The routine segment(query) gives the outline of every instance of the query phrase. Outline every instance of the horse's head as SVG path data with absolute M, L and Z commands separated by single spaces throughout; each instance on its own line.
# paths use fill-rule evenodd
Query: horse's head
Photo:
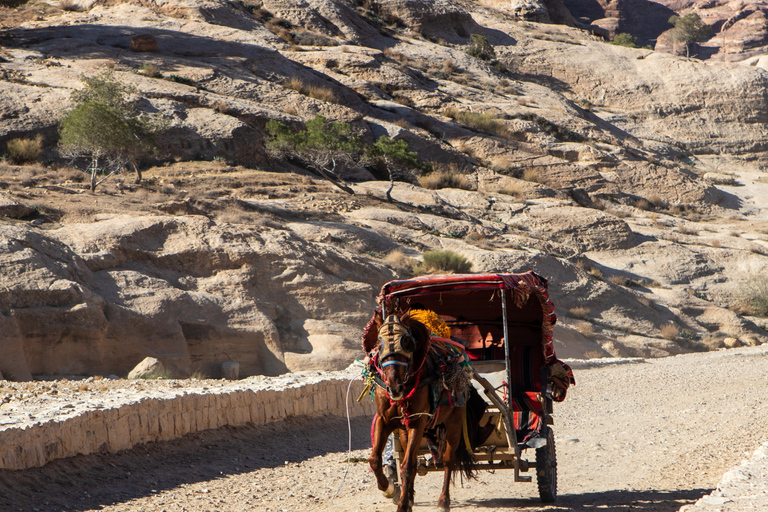
M 410 319 L 410 315 L 406 313 L 401 319 L 394 315 L 389 315 L 379 328 L 379 362 L 390 398 L 395 401 L 401 400 L 406 393 L 406 385 L 409 379 L 418 372 L 424 360 L 429 341 L 429 330 L 418 321 Z

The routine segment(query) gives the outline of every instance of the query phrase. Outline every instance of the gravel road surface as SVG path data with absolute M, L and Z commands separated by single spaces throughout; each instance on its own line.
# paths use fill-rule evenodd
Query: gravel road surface
M 751 455 L 768 437 L 768 346 L 762 346 L 576 369 L 577 386 L 572 388 L 566 401 L 555 406 L 555 430 L 558 455 L 559 495 L 556 504 L 546 506 L 539 501 L 535 484 L 513 483 L 511 471 L 482 472 L 478 480 L 456 484 L 452 490 L 453 510 L 510 511 L 675 511 L 712 491 L 724 473 Z M 334 501 L 346 468 L 348 433 L 346 419 L 327 417 L 312 420 L 299 418 L 259 427 L 227 428 L 190 435 L 176 441 L 144 445 L 118 454 L 95 454 L 56 461 L 41 468 L 13 472 L 0 470 L 0 510 L 4 512 L 93 511 L 150 512 L 335 511 L 394 511 L 394 505 L 380 495 L 365 461 L 370 444 L 370 417 L 352 420 L 352 461 L 345 481 Z M 416 480 L 416 510 L 435 510 L 442 475 L 430 474 Z M 59 386 L 59 396 L 67 386 Z

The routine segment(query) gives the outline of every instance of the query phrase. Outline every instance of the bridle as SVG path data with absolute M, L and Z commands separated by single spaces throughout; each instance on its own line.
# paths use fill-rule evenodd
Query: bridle
M 389 366 L 402 366 L 406 368 L 404 382 L 408 381 L 410 377 L 410 369 L 414 354 L 418 347 L 418 343 L 411 330 L 395 315 L 393 314 L 388 316 L 379 329 L 379 343 L 380 347 L 378 357 L 379 371 L 388 387 L 383 369 Z M 405 362 L 395 359 L 388 359 L 395 355 L 405 358 Z

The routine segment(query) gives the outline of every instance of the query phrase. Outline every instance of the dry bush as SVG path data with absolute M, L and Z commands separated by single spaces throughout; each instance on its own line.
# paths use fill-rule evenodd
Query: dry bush
M 741 233 L 737 231 L 730 231 L 729 234 L 729 236 L 734 237 L 740 237 L 741 235 Z
M 603 275 L 602 271 L 598 268 L 596 267 L 592 267 L 588 272 L 589 274 L 598 279 L 602 279 Z
M 581 319 L 585 319 L 588 315 L 591 309 L 586 307 L 580 306 L 574 307 L 569 309 L 569 315 L 573 318 Z
M 117 66 L 118 62 L 113 59 L 110 59 L 105 62 L 105 66 L 110 70 L 115 70 Z
M 162 76 L 160 70 L 159 66 L 153 63 L 146 63 L 141 66 L 141 73 L 145 76 L 149 77 L 154 78 Z
M 586 321 L 582 321 L 575 326 L 578 331 L 585 336 L 590 337 L 594 336 L 595 333 L 594 326 L 590 323 Z
M 651 208 L 651 204 L 648 200 L 644 199 L 638 199 L 635 203 L 635 207 L 642 210 L 650 210 Z
M 443 72 L 450 74 L 454 73 L 457 69 L 456 63 L 451 59 L 446 59 L 448 60 L 443 61 L 441 68 Z
M 757 316 L 768 317 L 768 278 L 762 275 L 758 275 L 746 280 L 742 290 L 743 294 L 740 301 L 742 308 L 752 315 Z
M 226 101 L 222 100 L 216 100 L 211 106 L 215 111 L 226 115 L 230 115 L 236 112 Z
M 666 201 L 663 200 L 659 195 L 654 193 L 655 194 L 652 194 L 647 198 L 648 202 L 656 208 L 665 208 L 667 205 Z
M 412 272 L 413 266 L 417 263 L 414 259 L 407 257 L 401 250 L 393 250 L 385 256 L 383 260 L 384 264 L 397 271 L 401 275 L 409 276 Z
M 282 83 L 282 86 L 295 91 L 303 94 L 304 89 L 306 85 L 304 81 L 297 77 L 292 77 Z
M 75 12 L 81 12 L 85 9 L 75 0 L 62 0 L 59 4 L 59 8 L 64 11 Z
M 670 341 L 675 340 L 679 334 L 679 330 L 673 323 L 669 323 L 660 328 L 660 332 L 662 337 Z
M 421 187 L 432 190 L 446 188 L 454 188 L 466 190 L 476 190 L 476 184 L 471 181 L 466 175 L 461 174 L 450 168 L 446 170 L 436 170 L 428 174 L 419 177 L 418 180 Z
M 393 122 L 393 124 L 401 128 L 410 130 L 411 126 L 405 119 L 401 118 Z
M 654 280 L 649 283 L 648 284 L 649 287 L 656 288 L 661 288 L 663 287 L 662 283 L 656 280 Z
M 698 230 L 695 229 L 691 227 L 682 225 L 684 226 L 678 226 L 676 230 L 678 232 L 682 234 L 689 235 L 697 236 L 699 234 Z
M 528 168 L 523 171 L 522 178 L 525 182 L 526 181 L 542 184 L 545 184 L 546 180 L 543 177 L 538 169 L 532 168 Z
M 34 138 L 18 138 L 8 141 L 7 146 L 9 157 L 12 162 L 18 164 L 27 164 L 37 162 L 42 155 L 42 143 L 43 139 L 40 133 Z
M 423 253 L 423 263 L 414 268 L 414 272 L 418 274 L 439 272 L 440 273 L 466 273 L 470 271 L 472 267 L 472 263 L 466 258 L 450 250 L 436 250 Z
M 504 138 L 509 137 L 509 131 L 503 123 L 499 121 L 497 116 L 489 113 L 478 113 L 466 111 L 460 111 L 454 107 L 449 107 L 443 111 L 443 115 L 452 118 L 457 122 L 467 127 L 492 135 Z
M 629 281 L 626 277 L 619 275 L 612 275 L 608 277 L 608 281 L 614 284 L 625 287 L 629 285 Z
M 511 182 L 509 182 L 496 189 L 497 193 L 508 195 L 516 198 L 517 199 L 521 199 L 525 197 L 527 192 L 526 188 L 522 184 Z
M 339 100 L 333 90 L 328 87 L 322 86 L 317 86 L 311 85 L 306 87 L 306 95 L 315 99 L 326 102 L 331 103 L 338 104 Z
M 514 165 L 514 161 L 505 155 L 497 155 L 490 158 L 490 169 L 495 172 L 504 174 L 508 172 Z
M 680 215 L 684 212 L 684 208 L 679 205 L 675 205 L 669 208 L 669 213 L 672 215 L 676 216 Z
M 404 96 L 399 95 L 393 97 L 393 101 L 401 105 L 406 106 L 411 106 L 412 104 L 411 100 L 408 98 Z
M 716 239 L 714 239 L 710 241 L 710 245 L 715 248 L 719 248 L 721 247 L 721 243 L 720 240 Z

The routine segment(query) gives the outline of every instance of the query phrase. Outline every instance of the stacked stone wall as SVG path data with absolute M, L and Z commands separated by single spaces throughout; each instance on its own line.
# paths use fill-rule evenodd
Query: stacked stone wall
M 373 415 L 375 407 L 368 397 L 359 403 L 354 401 L 364 388 L 361 380 L 350 381 L 359 375 L 359 371 L 350 369 L 342 372 L 317 373 L 309 375 L 293 375 L 271 378 L 259 377 L 246 379 L 213 388 L 204 386 L 190 387 L 180 385 L 177 389 L 143 392 L 140 396 L 127 392 L 123 396 L 103 397 L 100 403 L 74 405 L 60 404 L 73 410 L 69 414 L 59 415 L 53 420 L 32 422 L 0 429 L 0 468 L 15 470 L 41 466 L 53 460 L 76 455 L 127 450 L 141 443 L 172 440 L 194 432 L 226 426 L 260 425 L 295 416 L 346 415 L 346 400 L 349 395 L 349 416 Z M 104 397 L 111 405 L 102 408 Z

